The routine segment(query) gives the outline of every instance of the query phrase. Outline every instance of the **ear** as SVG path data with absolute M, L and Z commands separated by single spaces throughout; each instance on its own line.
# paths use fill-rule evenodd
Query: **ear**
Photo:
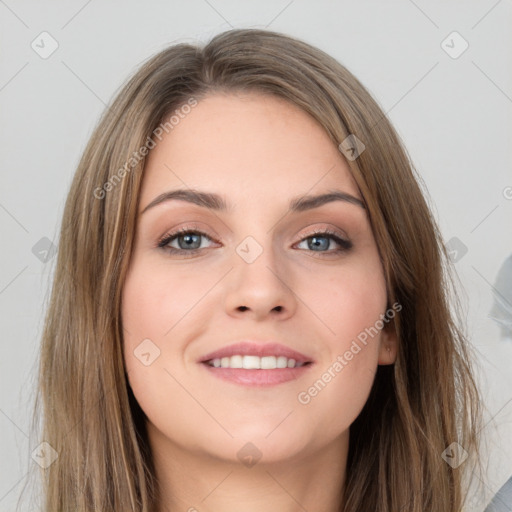
M 385 325 L 381 332 L 381 336 L 379 349 L 378 364 L 381 365 L 390 365 L 395 363 L 398 349 L 398 341 L 395 326 L 393 321 L 392 321 Z

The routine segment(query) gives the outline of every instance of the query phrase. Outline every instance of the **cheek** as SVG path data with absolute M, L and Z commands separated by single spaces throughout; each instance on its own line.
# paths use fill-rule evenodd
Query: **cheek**
M 122 317 L 126 335 L 128 330 L 127 342 L 131 343 L 138 339 L 149 338 L 162 341 L 169 333 L 191 310 L 208 289 L 208 281 L 206 277 L 199 279 L 197 273 L 193 274 L 179 271 L 169 272 L 169 268 L 164 265 L 152 264 L 135 260 L 132 268 L 126 278 L 123 290 Z
M 352 361 L 347 361 L 342 358 L 333 362 L 320 370 L 311 380 L 308 387 L 303 389 L 298 396 L 299 412 L 296 417 L 313 418 L 320 420 L 315 422 L 312 436 L 321 439 L 334 439 L 342 433 L 347 431 L 358 416 L 366 403 L 372 386 L 377 365 L 377 361 L 372 352 L 368 351 L 355 355 Z
M 172 291 L 167 291 L 168 287 L 163 279 L 159 279 L 154 270 L 134 259 L 123 285 L 121 314 L 123 327 L 123 346 L 125 367 L 129 375 L 130 382 L 135 392 L 135 381 L 140 382 L 139 386 L 156 373 L 156 369 L 161 366 L 162 356 L 165 352 L 164 335 L 175 323 L 173 311 L 169 306 L 166 294 L 170 295 Z
M 372 387 L 378 364 L 378 357 L 381 333 L 375 326 L 384 310 L 385 296 L 371 299 L 367 296 L 348 292 L 330 310 L 329 322 L 335 334 L 324 337 L 326 351 L 318 367 L 301 389 L 297 397 L 300 407 L 304 407 L 304 415 L 309 418 L 323 418 L 317 423 L 315 431 L 322 439 L 334 438 L 348 429 L 364 407 Z
M 197 272 L 176 271 L 170 272 L 169 266 L 154 261 L 135 258 L 125 279 L 122 294 L 123 353 L 125 366 L 130 385 L 139 403 L 149 417 L 149 411 L 157 411 L 170 397 L 164 393 L 175 385 L 168 372 L 185 371 L 184 348 L 192 332 L 196 333 L 198 328 L 197 315 L 206 315 L 202 298 L 215 283 L 218 278 L 211 273 L 203 275 Z
M 121 313 L 123 328 L 123 356 L 129 384 L 138 403 L 148 418 L 158 418 L 164 413 L 161 407 L 169 401 L 169 390 L 172 386 L 172 379 L 166 371 L 169 357 L 176 357 L 176 353 L 171 354 L 169 345 L 166 341 L 166 334 L 186 312 L 181 293 L 176 301 L 176 289 L 181 289 L 175 278 L 171 284 L 163 273 L 158 271 L 158 266 L 150 265 L 135 258 L 126 277 L 123 287 Z
M 386 288 L 385 281 L 377 256 L 350 267 L 324 281 L 324 289 L 310 292 L 308 299 L 317 304 L 319 315 L 327 329 L 323 338 L 326 352 L 322 358 L 322 363 L 298 396 L 298 402 L 307 409 L 309 415 L 329 419 L 321 425 L 322 435 L 334 435 L 348 428 L 361 411 L 370 393 L 378 363 L 378 356 L 381 333 L 379 321 L 386 308 Z
M 324 289 L 322 293 L 317 289 L 314 299 L 319 306 L 323 318 L 331 333 L 331 337 L 326 337 L 330 342 L 331 348 L 335 347 L 338 351 L 348 349 L 352 340 L 361 334 L 370 330 L 375 336 L 375 325 L 385 311 L 386 307 L 386 286 L 384 276 L 377 256 L 362 259 L 353 265 L 348 266 L 335 275 L 326 279 Z

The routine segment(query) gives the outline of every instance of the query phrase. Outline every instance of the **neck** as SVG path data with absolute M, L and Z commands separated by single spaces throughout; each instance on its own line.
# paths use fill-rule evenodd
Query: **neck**
M 208 454 L 185 450 L 166 439 L 164 444 L 161 438 L 158 443 L 150 442 L 153 447 L 158 446 L 158 450 L 152 450 L 154 463 L 159 489 L 159 504 L 157 512 L 173 512 L 177 511 L 196 512 L 238 512 L 241 508 L 246 512 L 300 512 L 338 512 L 342 509 L 345 472 L 348 449 L 348 431 L 332 443 L 310 453 L 298 453 L 288 459 L 270 463 L 259 462 L 249 468 L 237 460 L 219 459 Z M 148 424 L 149 437 L 154 439 L 162 434 Z

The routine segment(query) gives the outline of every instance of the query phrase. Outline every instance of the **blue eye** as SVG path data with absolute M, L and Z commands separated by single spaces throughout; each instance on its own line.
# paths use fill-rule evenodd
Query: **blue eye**
M 166 235 L 158 242 L 158 247 L 163 249 L 172 254 L 178 254 L 185 257 L 192 256 L 206 247 L 202 245 L 202 237 L 212 241 L 211 237 L 201 231 L 188 228 L 182 228 L 174 232 Z M 335 232 L 324 230 L 308 234 L 308 236 L 302 238 L 299 244 L 306 242 L 308 251 L 328 255 L 332 255 L 341 253 L 350 250 L 353 246 L 352 242 L 342 238 Z M 332 241 L 339 248 L 330 249 Z M 177 243 L 177 247 L 170 244 Z
M 205 237 L 211 240 L 211 238 L 206 234 L 200 231 L 192 230 L 185 228 L 184 228 L 169 234 L 159 241 L 158 246 L 159 247 L 168 249 L 170 253 L 176 253 L 184 251 L 193 252 L 205 247 L 201 247 L 201 237 Z M 171 242 L 175 241 L 178 241 L 178 248 L 170 246 Z
M 307 247 L 314 252 L 318 252 L 337 253 L 347 251 L 352 248 L 353 244 L 349 241 L 344 239 L 337 235 L 337 233 L 329 231 L 321 231 L 309 234 L 308 236 L 302 239 L 300 243 L 307 242 Z M 340 248 L 329 251 L 324 249 L 328 249 L 333 240 Z

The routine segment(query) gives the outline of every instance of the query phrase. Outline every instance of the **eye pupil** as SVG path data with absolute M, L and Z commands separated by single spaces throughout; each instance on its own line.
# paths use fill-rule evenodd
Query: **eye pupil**
M 202 235 L 196 234 L 185 234 L 178 238 L 178 243 L 181 249 L 199 248 L 200 244 L 200 236 Z M 180 242 L 181 238 L 182 239 L 186 240 L 185 245 L 184 247 Z M 194 244 L 195 241 L 196 245 L 199 240 L 197 247 L 192 247 L 190 246 Z
M 315 247 L 315 248 L 328 249 L 329 245 L 329 240 L 327 237 L 323 237 L 313 236 L 315 237 L 311 237 L 312 242 L 309 245 L 310 248 Z M 318 243 L 319 240 L 323 241 L 323 243 L 319 242 Z

